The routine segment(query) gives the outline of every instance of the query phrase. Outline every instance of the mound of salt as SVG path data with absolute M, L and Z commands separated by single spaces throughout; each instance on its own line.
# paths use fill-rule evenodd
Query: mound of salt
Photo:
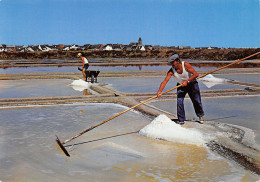
M 140 135 L 155 139 L 160 139 L 172 142 L 178 143 L 195 145 L 200 146 L 205 146 L 206 141 L 203 138 L 203 134 L 195 129 L 185 128 L 174 122 L 164 114 L 161 114 L 156 118 L 149 124 L 142 129 L 141 129 L 139 133 Z
M 210 74 L 208 75 L 207 75 L 204 77 L 197 80 L 203 81 L 201 82 L 209 88 L 213 87 L 214 86 L 219 84 L 223 84 L 227 82 L 227 79 L 214 77 L 214 76 Z
M 85 82 L 84 80 L 80 79 L 79 80 L 75 80 L 69 85 L 72 86 L 73 89 L 79 91 L 83 91 L 84 89 L 88 89 L 90 87 L 91 83 Z
M 224 83 L 228 80 L 224 78 L 218 78 L 212 75 L 213 74 L 209 74 L 204 77 L 199 79 L 199 80 L 204 81 L 213 82 L 220 83 Z

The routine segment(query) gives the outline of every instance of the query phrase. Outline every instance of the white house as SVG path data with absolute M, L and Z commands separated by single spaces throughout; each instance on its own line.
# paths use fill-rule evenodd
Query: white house
M 144 46 L 140 46 L 139 48 L 141 51 L 145 51 L 145 47 Z
M 51 51 L 52 49 L 46 45 L 42 45 L 38 47 L 41 47 L 42 51 Z
M 105 45 L 103 48 L 103 50 L 113 50 L 113 49 L 111 45 Z
M 78 50 L 79 49 L 78 45 L 73 44 L 69 49 L 72 50 Z
M 0 45 L 0 52 L 6 51 L 5 50 L 4 46 Z

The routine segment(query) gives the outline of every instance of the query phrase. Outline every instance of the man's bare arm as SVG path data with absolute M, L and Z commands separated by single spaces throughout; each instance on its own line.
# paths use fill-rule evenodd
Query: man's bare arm
M 157 97 L 160 97 L 161 95 L 161 93 L 167 84 L 173 74 L 172 72 L 169 72 L 164 80 L 161 84 L 159 89 L 157 93 Z

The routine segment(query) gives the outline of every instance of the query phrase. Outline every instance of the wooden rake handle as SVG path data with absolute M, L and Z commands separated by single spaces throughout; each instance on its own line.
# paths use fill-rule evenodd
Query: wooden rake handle
M 148 102 L 153 99 L 157 98 L 157 96 L 154 96 L 150 98 L 142 102 L 141 102 L 138 104 L 127 109 L 122 112 L 115 115 L 96 125 L 95 126 L 91 126 L 91 127 L 83 131 L 77 135 L 72 137 L 69 139 L 63 142 L 63 144 L 64 144 L 74 139 L 91 130 L 111 120 L 131 110 L 139 106 Z M 177 88 L 182 86 L 183 85 L 179 85 L 166 91 L 161 94 L 163 94 L 167 93 Z
M 154 96 L 136 105 L 131 107 L 132 108 L 127 109 L 124 111 L 111 117 L 104 121 L 100 123 L 85 130 L 78 134 L 63 142 L 63 144 L 64 144 L 76 138 L 77 138 L 83 134 L 101 125 L 102 125 L 107 122 L 125 113 L 139 106 L 148 102 L 153 99 L 157 98 L 157 96 Z M 196 78 L 197 79 L 201 78 L 207 75 L 215 72 L 225 68 L 242 61 L 246 59 L 250 58 L 256 55 L 260 54 L 260 52 L 258 52 L 242 59 L 236 61 L 227 65 L 212 71 L 211 71 Z M 182 86 L 183 85 L 179 85 L 177 86 L 172 88 L 166 91 L 161 93 L 161 95 L 165 94 L 177 88 Z
M 225 66 L 221 67 L 217 69 L 204 74 L 196 78 L 197 79 L 204 77 L 207 75 L 215 72 L 225 68 L 238 63 L 252 57 L 257 55 L 260 54 L 260 52 L 258 52 L 256 53 L 251 55 L 244 58 L 238 60 Z

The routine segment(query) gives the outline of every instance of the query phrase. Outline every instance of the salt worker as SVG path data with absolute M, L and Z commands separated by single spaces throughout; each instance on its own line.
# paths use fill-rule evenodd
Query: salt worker
M 85 71 L 88 69 L 89 65 L 89 64 L 88 60 L 84 57 L 83 58 L 82 53 L 78 53 L 77 57 L 81 57 L 79 58 L 81 59 L 83 64 L 82 68 L 83 80 L 86 81 L 86 75 Z
M 178 120 L 176 123 L 180 124 L 184 124 L 185 119 L 186 120 L 185 116 L 184 101 L 185 96 L 188 92 L 188 94 L 193 104 L 196 115 L 200 118 L 198 122 L 202 124 L 204 123 L 204 117 L 203 119 L 204 113 L 203 108 L 201 100 L 200 91 L 198 83 L 195 79 L 199 76 L 198 74 L 191 65 L 187 62 L 181 61 L 178 54 L 174 54 L 169 58 L 168 63 L 172 66 L 168 72 L 166 77 L 162 83 L 161 84 L 159 89 L 157 93 L 157 97 L 161 97 L 161 93 L 172 76 L 174 76 L 177 81 L 177 86 L 182 85 L 183 86 L 177 88 L 177 112 Z

